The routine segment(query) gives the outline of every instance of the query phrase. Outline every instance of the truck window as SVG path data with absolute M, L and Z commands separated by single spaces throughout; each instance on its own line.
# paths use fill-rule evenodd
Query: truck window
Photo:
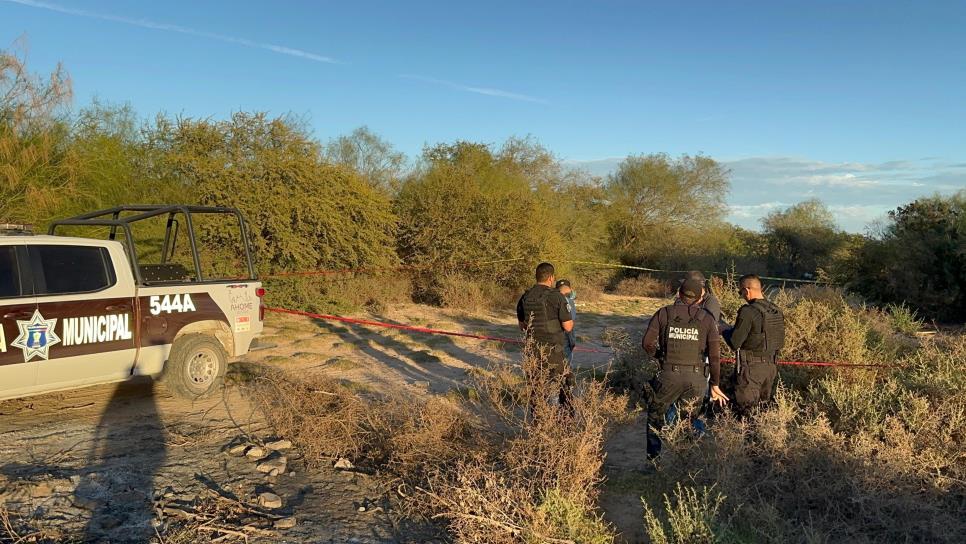
M 0 246 L 0 298 L 12 298 L 22 296 L 22 289 L 18 264 L 16 253 L 16 246 Z
M 35 275 L 40 276 L 35 287 L 36 295 L 69 294 L 84 293 L 102 290 L 113 285 L 116 280 L 110 256 L 106 248 L 86 246 L 48 245 L 29 246 Z

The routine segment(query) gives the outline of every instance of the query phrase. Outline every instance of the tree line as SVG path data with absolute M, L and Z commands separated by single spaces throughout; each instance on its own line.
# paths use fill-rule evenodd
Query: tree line
M 323 143 L 298 118 L 239 111 L 226 120 L 163 115 L 143 120 L 129 107 L 94 102 L 72 112 L 70 79 L 63 67 L 43 76 L 32 73 L 16 52 L 0 52 L 0 219 L 44 225 L 53 219 L 125 203 L 190 203 L 240 207 L 249 221 L 257 266 L 261 274 L 295 270 L 413 265 L 473 274 L 475 278 L 514 288 L 527 281 L 536 260 L 604 260 L 661 269 L 735 270 L 795 278 L 812 277 L 842 285 L 874 301 L 903 303 L 928 316 L 944 319 L 966 319 L 966 193 L 922 198 L 894 210 L 875 234 L 848 234 L 839 228 L 826 205 L 815 199 L 765 216 L 758 232 L 727 223 L 728 170 L 708 156 L 650 153 L 628 156 L 611 175 L 601 178 L 568 168 L 533 138 L 511 138 L 499 145 L 460 141 L 429 145 L 412 161 L 366 127 Z M 436 279 L 429 274 L 415 286 L 424 299 L 433 300 Z M 524 258 L 468 271 L 460 264 L 509 258 Z

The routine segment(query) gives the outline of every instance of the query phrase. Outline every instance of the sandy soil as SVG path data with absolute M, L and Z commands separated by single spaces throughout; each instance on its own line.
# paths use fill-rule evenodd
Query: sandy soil
M 81 541 L 144 542 L 154 539 L 156 518 L 153 504 L 159 499 L 187 501 L 216 494 L 249 503 L 259 493 L 270 490 L 282 497 L 284 506 L 274 513 L 296 517 L 296 527 L 277 530 L 279 537 L 266 540 L 292 542 L 423 542 L 432 537 L 423 528 L 408 526 L 397 517 L 382 480 L 359 473 L 330 470 L 305 470 L 294 450 L 282 452 L 289 460 L 285 475 L 267 476 L 258 472 L 254 461 L 227 451 L 242 440 L 261 442 L 275 437 L 239 387 L 229 385 L 220 397 L 189 404 L 170 396 L 162 386 L 142 381 L 0 402 L 0 505 Z M 484 366 L 495 360 L 517 360 L 520 348 L 500 343 L 317 321 L 297 317 L 272 315 L 260 343 L 270 348 L 254 351 L 238 361 L 338 376 L 363 388 L 394 389 L 420 395 L 443 394 L 463 384 L 468 369 Z M 633 425 L 618 432 L 609 442 L 606 469 L 608 480 L 601 501 L 605 516 L 620 529 L 629 543 L 643 539 L 640 498 L 634 475 L 645 469 L 643 425 Z M 406 304 L 379 314 L 362 314 L 358 317 L 450 330 L 509 337 L 518 336 L 513 314 L 474 314 Z M 662 301 L 605 295 L 601 300 L 578 305 L 578 340 L 585 346 L 600 347 L 600 333 L 605 327 L 622 326 L 639 337 L 647 319 Z M 584 368 L 606 366 L 607 354 L 578 353 L 576 363 Z

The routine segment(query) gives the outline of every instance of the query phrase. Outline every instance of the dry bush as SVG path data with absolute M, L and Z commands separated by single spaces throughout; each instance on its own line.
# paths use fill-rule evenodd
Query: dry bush
M 19 544 L 24 543 L 49 544 L 68 544 L 82 541 L 78 538 L 73 538 L 54 528 L 46 528 L 35 520 L 28 519 L 10 512 L 4 506 L 0 505 L 0 544 Z
M 307 463 L 318 466 L 338 457 L 345 457 L 364 467 L 388 470 L 407 479 L 416 478 L 429 467 L 450 462 L 467 448 L 473 447 L 472 423 L 469 415 L 450 400 L 442 397 L 423 399 L 390 395 L 360 395 L 351 387 L 336 380 L 318 375 L 298 375 L 272 370 L 255 379 L 251 391 L 262 407 L 269 421 L 279 434 L 292 440 L 304 454 Z
M 428 291 L 422 293 L 422 299 L 445 308 L 457 309 L 469 313 L 477 313 L 487 310 L 502 310 L 513 309 L 520 295 L 519 291 L 501 285 L 493 281 L 474 279 L 464 274 L 451 273 L 436 275 L 429 283 Z
M 906 331 L 911 325 L 906 314 L 894 319 L 891 314 L 866 306 L 839 289 L 825 286 L 810 285 L 799 288 L 770 290 L 769 299 L 781 308 L 785 316 L 785 346 L 780 356 L 786 360 L 813 361 L 836 361 L 860 364 L 867 363 L 895 364 L 898 359 L 909 353 L 915 346 L 907 336 Z M 733 322 L 741 305 L 746 304 L 738 294 L 736 278 L 730 275 L 728 278 L 712 278 L 712 288 L 722 305 L 723 317 L 726 321 Z
M 488 304 L 484 285 L 480 282 L 474 281 L 457 274 L 444 274 L 435 281 L 435 287 L 438 293 L 439 305 L 445 308 L 459 309 L 467 312 L 474 313 L 483 310 Z
M 639 275 L 641 276 L 625 278 L 619 281 L 613 289 L 614 294 L 626 296 L 656 298 L 665 298 L 673 294 L 673 290 L 667 282 L 647 275 Z
M 640 344 L 632 341 L 631 336 L 624 327 L 607 327 L 602 331 L 601 338 L 602 344 L 614 350 L 614 355 L 605 381 L 612 390 L 627 395 L 630 407 L 634 408 L 638 407 L 643 408 L 647 406 L 649 397 L 652 393 L 650 382 L 656 374 L 658 369 L 656 361 L 647 356 Z
M 966 358 L 966 336 L 932 339 L 911 355 L 903 356 L 901 368 L 886 374 L 832 371 L 801 392 L 779 390 L 776 406 L 742 422 L 725 416 L 716 420 L 710 439 L 696 440 L 677 426 L 662 431 L 666 441 L 648 503 L 657 505 L 662 493 L 672 493 L 678 482 L 691 482 L 696 487 L 715 485 L 727 498 L 721 508 L 735 514 L 730 523 L 718 527 L 714 540 L 725 542 L 813 542 L 836 541 L 863 542 L 961 542 L 966 534 L 966 520 L 959 513 L 966 496 L 966 451 L 962 429 L 966 427 L 966 381 L 960 365 Z M 666 512 L 654 512 L 658 519 L 670 524 Z
M 473 374 L 475 400 L 459 405 L 444 397 L 418 398 L 371 394 L 359 395 L 336 380 L 315 376 L 296 376 L 272 369 L 250 382 L 250 390 L 278 434 L 293 440 L 310 464 L 322 464 L 336 457 L 347 457 L 363 467 L 384 471 L 403 480 L 409 489 L 417 491 L 406 506 L 411 515 L 442 521 L 456 541 L 483 543 L 581 542 L 600 544 L 613 543 L 614 533 L 596 511 L 597 494 L 602 480 L 604 434 L 617 422 L 627 422 L 626 398 L 607 393 L 601 382 L 583 381 L 577 385 L 570 410 L 548 401 L 560 391 L 560 382 L 542 371 L 542 356 L 532 343 L 525 346 L 523 368 L 500 364 Z
M 571 278 L 572 287 L 577 293 L 579 301 L 588 302 L 595 302 L 599 301 L 609 285 L 614 274 L 613 271 L 605 269 L 586 269 L 575 275 Z
M 607 393 L 600 382 L 586 381 L 578 384 L 570 410 L 549 401 L 559 390 L 559 383 L 541 371 L 541 356 L 531 344 L 524 347 L 523 373 L 499 365 L 477 376 L 475 386 L 480 395 L 481 406 L 502 432 L 493 436 L 494 443 L 489 452 L 466 455 L 453 469 L 438 471 L 431 475 L 423 498 L 425 507 L 434 517 L 446 520 L 451 534 L 458 542 L 481 543 L 577 542 L 604 543 L 613 542 L 614 532 L 595 512 L 598 487 L 602 481 L 603 447 L 605 433 L 615 421 L 624 417 L 626 400 Z

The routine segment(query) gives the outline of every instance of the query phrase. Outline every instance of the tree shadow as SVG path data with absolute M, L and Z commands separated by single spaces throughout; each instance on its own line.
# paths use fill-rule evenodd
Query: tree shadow
M 337 335 L 342 341 L 353 345 L 364 354 L 393 370 L 409 383 L 427 382 L 433 392 L 444 392 L 460 384 L 457 378 L 463 372 L 456 369 L 444 370 L 445 366 L 429 358 L 418 354 L 409 345 L 379 333 L 372 334 L 370 328 L 362 325 L 347 324 L 346 326 L 336 325 L 323 320 L 314 320 L 319 328 L 329 333 Z

